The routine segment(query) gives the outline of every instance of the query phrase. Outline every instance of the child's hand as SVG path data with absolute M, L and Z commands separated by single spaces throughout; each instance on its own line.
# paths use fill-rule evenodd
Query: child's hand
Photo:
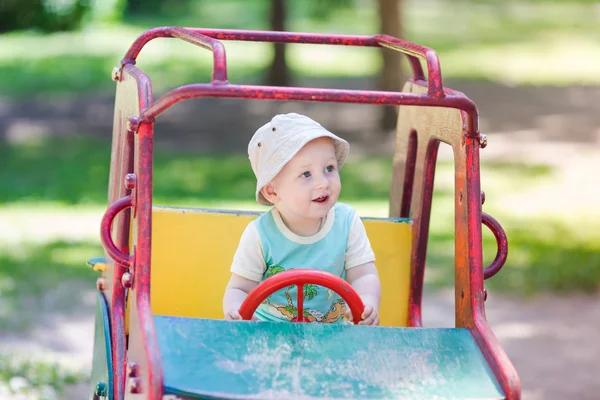
M 370 305 L 366 304 L 362 316 L 361 314 L 362 321 L 359 322 L 359 325 L 379 325 L 379 318 L 378 314 L 377 309 Z M 348 309 L 345 314 L 346 318 L 353 323 L 353 318 L 352 313 L 350 309 Z
M 225 313 L 225 320 L 242 320 L 242 318 L 238 310 L 234 309 L 233 310 L 229 310 L 229 311 Z
M 359 325 L 379 325 L 379 319 L 378 312 L 376 308 L 372 306 L 367 304 L 362 315 L 363 320 L 359 322 Z
M 225 314 L 225 320 L 242 320 L 242 318 L 238 310 L 236 309 L 232 309 Z M 255 314 L 254 313 L 251 319 L 251 320 L 256 321 L 258 320 Z

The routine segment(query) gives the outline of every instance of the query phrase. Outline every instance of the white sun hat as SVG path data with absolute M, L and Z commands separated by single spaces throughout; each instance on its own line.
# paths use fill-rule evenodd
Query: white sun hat
M 263 205 L 273 205 L 261 194 L 261 189 L 270 182 L 282 169 L 308 142 L 321 137 L 328 137 L 333 139 L 338 168 L 341 168 L 349 152 L 349 146 L 348 142 L 331 133 L 318 123 L 310 118 L 296 113 L 278 114 L 272 120 L 258 129 L 250 141 L 248 147 L 248 152 L 251 165 L 257 179 L 256 196 L 257 202 Z

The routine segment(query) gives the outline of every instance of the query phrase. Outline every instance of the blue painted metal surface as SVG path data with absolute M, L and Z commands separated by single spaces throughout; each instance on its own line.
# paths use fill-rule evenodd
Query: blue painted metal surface
M 96 307 L 95 322 L 94 351 L 91 378 L 90 399 L 102 398 L 110 400 L 113 400 L 113 369 L 111 351 L 110 324 L 108 306 L 106 299 L 103 293 L 98 290 Z M 106 396 L 100 396 L 98 395 L 105 392 Z
M 453 329 L 395 328 L 240 321 L 235 322 L 216 320 L 155 316 L 154 320 L 163 362 L 165 393 L 190 398 L 234 399 L 239 398 L 294 398 L 311 399 L 315 398 L 424 399 L 497 399 L 505 398 L 468 329 Z

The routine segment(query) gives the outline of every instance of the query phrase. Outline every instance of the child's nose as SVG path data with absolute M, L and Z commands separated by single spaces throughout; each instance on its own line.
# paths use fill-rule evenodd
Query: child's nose
M 328 181 L 327 177 L 322 174 L 321 174 L 316 181 L 316 186 L 318 189 L 327 188 L 329 184 L 329 179 Z

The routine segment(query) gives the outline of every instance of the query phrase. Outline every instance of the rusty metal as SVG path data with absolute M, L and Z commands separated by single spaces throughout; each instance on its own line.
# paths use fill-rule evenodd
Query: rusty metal
M 204 48 L 212 51 L 213 55 L 213 68 L 212 83 L 216 85 L 227 83 L 227 73 L 225 49 L 222 43 L 219 41 L 192 30 L 179 27 L 164 27 L 148 31 L 139 37 L 132 45 L 121 62 L 122 65 L 129 64 L 135 64 L 136 59 L 144 45 L 155 38 L 178 38 Z
M 138 394 L 142 393 L 142 383 L 140 379 L 138 378 L 130 378 L 129 381 L 129 392 L 133 394 Z
M 136 116 L 139 116 L 140 110 L 146 108 L 152 100 L 150 79 L 140 70 L 132 66 L 124 66 L 121 71 L 121 78 L 117 84 L 112 141 L 112 151 L 108 197 L 108 204 L 112 204 L 119 199 L 131 194 L 131 190 L 126 188 L 123 183 L 126 174 L 134 172 L 134 159 L 135 133 L 138 125 Z M 122 274 L 128 270 L 128 265 L 114 263 L 109 265 L 104 275 L 111 283 L 106 292 L 110 308 L 112 362 L 114 371 L 114 383 L 111 395 L 116 399 L 123 399 L 126 388 L 126 378 L 127 344 L 125 319 L 127 302 L 126 291 L 121 282 Z M 125 210 L 118 214 L 114 223 L 116 229 L 115 244 L 125 254 L 129 254 L 130 228 L 131 216 L 135 217 L 135 207 L 133 207 L 134 213 L 130 212 L 131 208 Z M 131 125 L 136 121 L 136 126 Z
M 119 67 L 114 67 L 112 73 L 112 80 L 115 81 L 120 81 L 121 77 L 121 68 Z
M 481 215 L 482 223 L 490 229 L 494 235 L 496 240 L 498 249 L 495 258 L 489 266 L 484 269 L 484 279 L 489 279 L 499 272 L 505 263 L 508 255 L 508 242 L 506 234 L 500 223 L 488 214 L 482 212 Z
M 302 33 L 192 29 L 167 27 L 150 30 L 136 40 L 123 60 L 119 86 L 132 79 L 136 81 L 138 106 L 133 113 L 121 115 L 119 131 L 128 128 L 127 137 L 135 137 L 136 162 L 133 166 L 133 150 L 118 155 L 119 168 L 111 175 L 110 204 L 123 196 L 123 192 L 112 188 L 117 181 L 126 192 L 132 189 L 123 187 L 122 180 L 127 173 L 136 173 L 134 220 L 136 234 L 132 239 L 135 246 L 135 279 L 130 290 L 132 335 L 141 340 L 141 344 L 130 343 L 127 354 L 131 361 L 144 363 L 135 387 L 144 387 L 144 398 L 155 400 L 162 399 L 162 368 L 150 303 L 150 287 L 153 131 L 155 118 L 173 105 L 185 99 L 206 97 L 402 105 L 452 108 L 460 111 L 464 134 L 457 143 L 435 135 L 415 134 L 415 173 L 401 176 L 406 190 L 412 190 L 412 196 L 405 196 L 398 212 L 414 214 L 414 232 L 410 296 L 410 323 L 414 326 L 421 326 L 421 299 L 435 166 L 440 139 L 455 147 L 456 179 L 455 188 L 460 197 L 456 202 L 456 325 L 470 329 L 508 399 L 519 398 L 521 382 L 485 319 L 481 235 L 481 194 L 479 176 L 479 149 L 485 147 L 486 139 L 478 131 L 478 112 L 474 103 L 461 93 L 443 87 L 438 58 L 433 50 L 383 35 L 363 36 L 319 35 Z M 228 85 L 225 52 L 220 40 L 233 40 L 326 44 L 393 48 L 407 54 L 413 70 L 412 83 L 424 88 L 423 92 L 405 93 L 375 91 L 241 85 Z M 212 83 L 182 86 L 171 91 L 153 103 L 149 78 L 133 65 L 144 44 L 157 37 L 177 37 L 212 50 L 214 63 Z M 117 329 L 118 342 L 115 348 L 115 398 L 122 398 L 123 391 L 117 388 L 124 386 L 126 365 L 123 328 L 121 324 Z M 113 278 L 113 298 L 120 302 L 114 310 L 117 322 L 123 322 L 125 295 L 121 280 L 124 270 L 116 267 Z M 123 239 L 122 255 L 129 246 L 129 225 L 119 225 L 116 235 Z M 429 80 L 425 80 L 419 59 L 426 60 Z M 117 282 L 122 291 L 116 292 Z
M 121 282 L 122 284 L 125 289 L 130 289 L 133 285 L 133 276 L 131 272 L 126 272 L 122 274 Z
M 484 134 L 480 134 L 479 136 L 479 140 L 480 148 L 482 148 L 482 149 L 487 147 L 487 136 Z
M 127 376 L 130 377 L 137 377 L 139 373 L 139 365 L 135 362 L 129 362 L 127 368 Z
M 436 107 L 453 108 L 467 112 L 467 126 L 466 136 L 479 138 L 477 109 L 471 100 L 463 96 L 447 95 L 443 98 L 435 98 L 425 95 L 400 92 L 391 92 L 367 90 L 351 90 L 291 87 L 278 87 L 251 85 L 235 85 L 189 84 L 172 90 L 164 95 L 142 112 L 142 118 L 146 121 L 152 121 L 170 107 L 186 99 L 210 97 L 273 100 L 283 100 L 350 103 L 393 105 L 427 106 Z
M 412 197 L 412 189 L 414 185 L 415 167 L 416 167 L 417 149 L 418 140 L 417 139 L 417 133 L 414 129 L 409 133 L 406 161 L 406 168 L 404 178 L 404 185 L 402 197 L 402 201 L 400 213 L 400 217 L 405 218 L 410 218 L 410 212 Z
M 411 277 L 409 297 L 409 326 L 422 326 L 421 310 L 424 272 L 425 267 L 436 162 L 439 143 L 444 142 L 453 147 L 455 170 L 454 190 L 455 196 L 455 326 L 470 329 L 489 365 L 508 399 L 519 398 L 521 389 L 519 377 L 485 319 L 484 302 L 482 243 L 480 168 L 479 152 L 480 148 L 479 137 L 467 135 L 468 127 L 468 115 L 463 113 L 417 111 L 414 107 L 399 107 L 397 144 L 390 202 L 390 217 L 410 216 L 413 224 L 413 234 L 411 260 Z M 417 137 L 417 153 L 414 171 L 413 188 L 408 188 L 406 184 L 407 171 L 412 169 L 408 150 L 415 145 L 410 143 L 413 131 Z M 405 88 L 412 93 L 426 93 L 427 86 L 419 82 L 409 82 Z M 445 88 L 446 98 L 464 96 L 459 92 Z M 441 121 L 452 126 L 438 126 Z
M 142 114 L 143 118 L 148 120 L 156 117 L 172 105 L 186 98 L 213 97 L 253 98 L 285 100 L 347 102 L 398 105 L 420 105 L 455 108 L 465 111 L 467 115 L 467 136 L 479 138 L 477 109 L 471 100 L 463 96 L 454 97 L 446 95 L 443 87 L 438 56 L 434 50 L 385 35 L 363 36 L 326 35 L 287 32 L 247 31 L 163 27 L 150 30 L 141 35 L 132 45 L 122 61 L 122 65 L 133 64 L 144 45 L 156 37 L 179 37 L 204 47 L 210 47 L 214 53 L 213 77 L 212 84 L 184 86 L 166 94 Z M 355 46 L 386 47 L 406 54 L 411 62 L 414 81 L 423 81 L 424 77 L 419 58 L 426 60 L 428 71 L 428 93 L 424 97 L 403 93 L 375 91 L 320 89 L 265 87 L 246 85 L 230 85 L 226 83 L 226 64 L 224 47 L 216 46 L 210 40 L 218 39 L 248 41 L 321 44 Z
M 416 218 L 414 207 L 412 216 L 414 225 L 413 232 L 413 247 L 411 259 L 411 276 L 409 298 L 409 326 L 422 327 L 422 322 L 421 307 L 425 265 L 431 208 L 437 155 L 440 142 L 438 139 L 431 139 L 427 142 L 422 142 L 426 147 L 424 158 L 419 159 L 424 165 L 422 176 L 422 181 L 418 182 L 417 187 L 412 189 L 417 191 L 420 198 L 418 201 L 419 218 Z
M 125 187 L 128 189 L 134 189 L 136 184 L 136 180 L 137 178 L 135 174 L 134 173 L 130 173 L 125 176 Z
M 106 251 L 111 257 L 116 262 L 130 267 L 133 263 L 133 256 L 126 254 L 119 250 L 112 239 L 111 232 L 112 225 L 115 218 L 118 213 L 132 206 L 132 197 L 129 195 L 115 202 L 108 208 L 103 217 L 101 223 L 101 241 Z

